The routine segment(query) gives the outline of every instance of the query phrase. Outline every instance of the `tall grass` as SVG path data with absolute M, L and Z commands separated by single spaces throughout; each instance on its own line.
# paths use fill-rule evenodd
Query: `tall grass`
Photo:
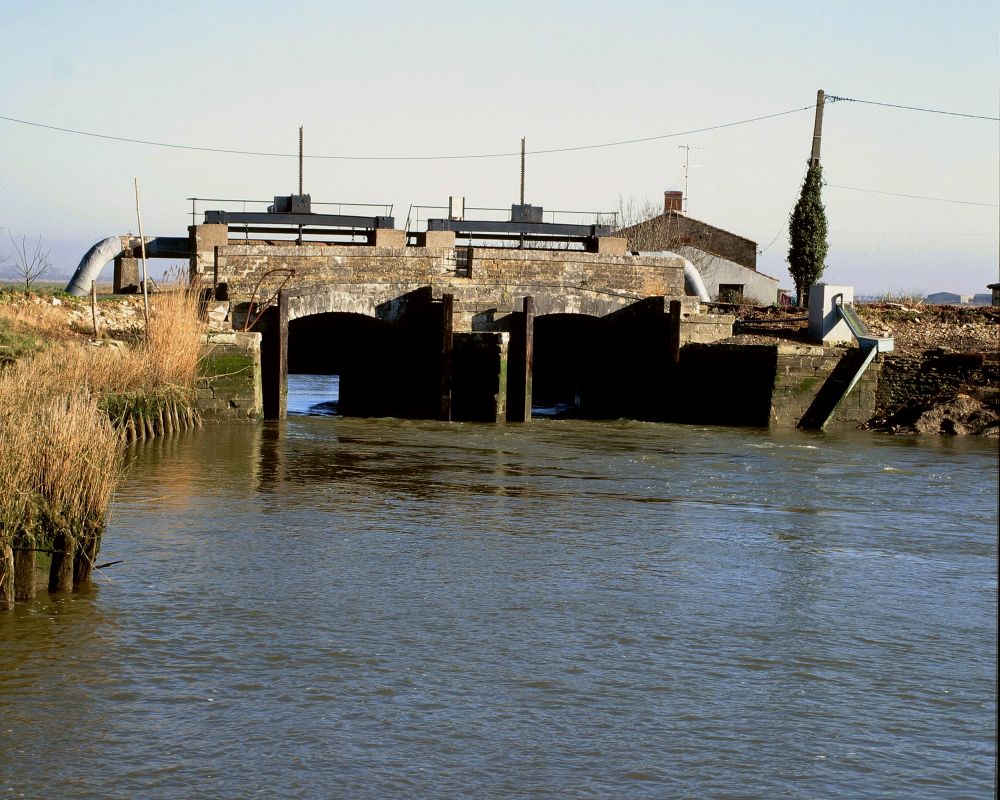
M 196 291 L 176 289 L 153 297 L 149 329 L 143 338 L 126 349 L 94 345 L 78 337 L 49 336 L 46 348 L 0 368 L 0 607 L 10 603 L 14 579 L 8 557 L 13 550 L 21 584 L 34 579 L 34 552 L 51 552 L 50 589 L 63 589 L 90 577 L 112 496 L 123 475 L 125 439 L 154 435 L 195 422 L 191 401 L 202 344 Z M 43 311 L 33 329 L 56 328 L 49 313 Z M 17 594 L 30 596 L 28 587 L 19 585 Z

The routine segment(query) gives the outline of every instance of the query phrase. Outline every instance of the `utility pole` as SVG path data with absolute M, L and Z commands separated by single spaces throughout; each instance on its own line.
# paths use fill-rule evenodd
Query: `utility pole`
M 684 192 L 682 209 L 682 213 L 687 213 L 688 209 L 688 194 L 690 163 L 690 150 L 700 151 L 704 149 L 686 144 L 677 147 L 686 151 L 685 155 L 684 170 Z
M 299 132 L 298 168 L 298 191 L 299 195 L 304 194 L 303 187 L 303 127 L 300 125 Z
M 811 154 L 809 166 L 817 166 L 820 162 L 820 155 L 823 114 L 825 102 L 825 93 L 822 89 L 817 91 L 817 96 L 815 114 L 814 129 Z
M 525 205 L 525 167 L 526 139 L 522 137 L 521 142 L 520 165 L 520 204 Z
M 304 194 L 303 187 L 303 126 L 300 126 L 299 131 L 298 171 L 298 193 L 300 197 Z M 302 236 L 303 226 L 299 225 L 298 228 L 297 244 L 301 245 L 303 241 Z
M 147 338 L 149 334 L 149 312 L 148 289 L 148 277 L 145 241 L 143 233 L 142 219 L 141 215 L 139 190 L 137 178 L 134 178 L 135 198 L 140 244 L 142 271 L 142 286 L 144 318 Z
M 525 204 L 525 165 L 526 139 L 522 136 L 521 143 L 520 166 L 520 204 L 523 208 Z M 518 247 L 524 249 L 524 234 L 520 234 L 518 242 Z M 522 207 L 521 211 L 522 215 L 524 211 Z

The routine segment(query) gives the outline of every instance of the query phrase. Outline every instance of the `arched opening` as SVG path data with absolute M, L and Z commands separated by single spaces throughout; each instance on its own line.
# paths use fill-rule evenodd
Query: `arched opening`
M 334 414 L 371 417 L 434 418 L 441 403 L 441 314 L 439 306 L 427 303 L 411 308 L 404 318 L 391 323 L 357 313 L 325 312 L 289 320 L 287 327 L 287 399 L 289 413 Z M 310 395 L 311 387 L 324 393 Z
M 386 415 L 386 398 L 391 395 L 389 384 L 390 371 L 384 366 L 391 349 L 393 333 L 390 325 L 371 317 L 352 313 L 323 313 L 291 320 L 288 325 L 288 413 L 293 414 L 361 414 L 373 416 Z
M 648 420 L 663 419 L 668 411 L 674 372 L 670 367 L 668 315 L 663 313 L 662 304 L 639 303 L 600 318 L 579 314 L 555 314 L 536 317 L 534 321 L 532 403 L 534 416 L 572 416 L 596 419 L 623 417 Z
M 602 416 L 602 405 L 599 388 L 601 379 L 600 359 L 598 352 L 602 347 L 602 319 L 582 314 L 552 314 L 534 318 L 532 384 L 532 415 L 541 417 Z

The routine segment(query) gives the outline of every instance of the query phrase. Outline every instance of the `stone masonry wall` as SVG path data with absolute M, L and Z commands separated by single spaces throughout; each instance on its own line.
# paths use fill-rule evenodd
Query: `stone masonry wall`
M 196 387 L 196 406 L 204 419 L 213 421 L 234 420 L 260 420 L 263 414 L 260 350 L 261 338 L 260 333 L 211 333 L 206 336 L 205 350 Z
M 684 422 L 792 428 L 800 425 L 835 370 L 850 372 L 861 352 L 855 349 L 800 345 L 690 344 L 682 347 L 677 386 L 670 405 L 669 419 Z M 875 408 L 875 395 L 880 365 L 873 362 L 859 382 L 837 408 L 827 426 L 827 430 L 859 427 L 871 418 Z
M 494 320 L 515 310 L 525 295 L 535 296 L 537 313 L 581 313 L 603 316 L 649 296 L 683 296 L 683 261 L 674 259 L 588 253 L 572 251 L 475 248 L 459 268 L 453 248 L 382 248 L 342 245 L 281 245 L 232 243 L 216 249 L 216 281 L 227 284 L 231 301 L 247 302 L 259 278 L 275 268 L 295 269 L 295 276 L 286 285 L 292 291 L 316 288 L 317 297 L 306 312 L 341 311 L 383 317 L 395 299 L 422 287 L 430 286 L 436 298 L 447 292 L 455 295 L 455 330 L 494 330 Z M 284 281 L 285 273 L 265 277 L 257 294 L 266 296 Z M 290 308 L 290 319 L 300 315 L 293 304 Z
M 795 427 L 800 423 L 828 379 L 845 357 L 859 355 L 858 351 L 851 352 L 846 348 L 825 347 L 810 345 L 778 345 L 776 349 L 775 375 L 770 414 L 770 426 L 775 427 Z M 827 430 L 856 428 L 868 421 L 874 414 L 880 364 L 876 361 L 872 363 L 857 384 L 837 408 L 827 425 Z

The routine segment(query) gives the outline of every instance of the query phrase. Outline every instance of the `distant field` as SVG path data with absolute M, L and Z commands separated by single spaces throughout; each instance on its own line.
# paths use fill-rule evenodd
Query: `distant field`
M 65 279 L 57 280 L 36 281 L 32 283 L 31 288 L 32 291 L 42 294 L 61 292 L 65 289 L 69 281 L 69 277 Z M 23 280 L 0 279 L 0 289 L 24 290 L 24 285 Z M 98 282 L 97 289 L 99 294 L 111 294 L 113 290 L 113 284 L 110 282 Z

